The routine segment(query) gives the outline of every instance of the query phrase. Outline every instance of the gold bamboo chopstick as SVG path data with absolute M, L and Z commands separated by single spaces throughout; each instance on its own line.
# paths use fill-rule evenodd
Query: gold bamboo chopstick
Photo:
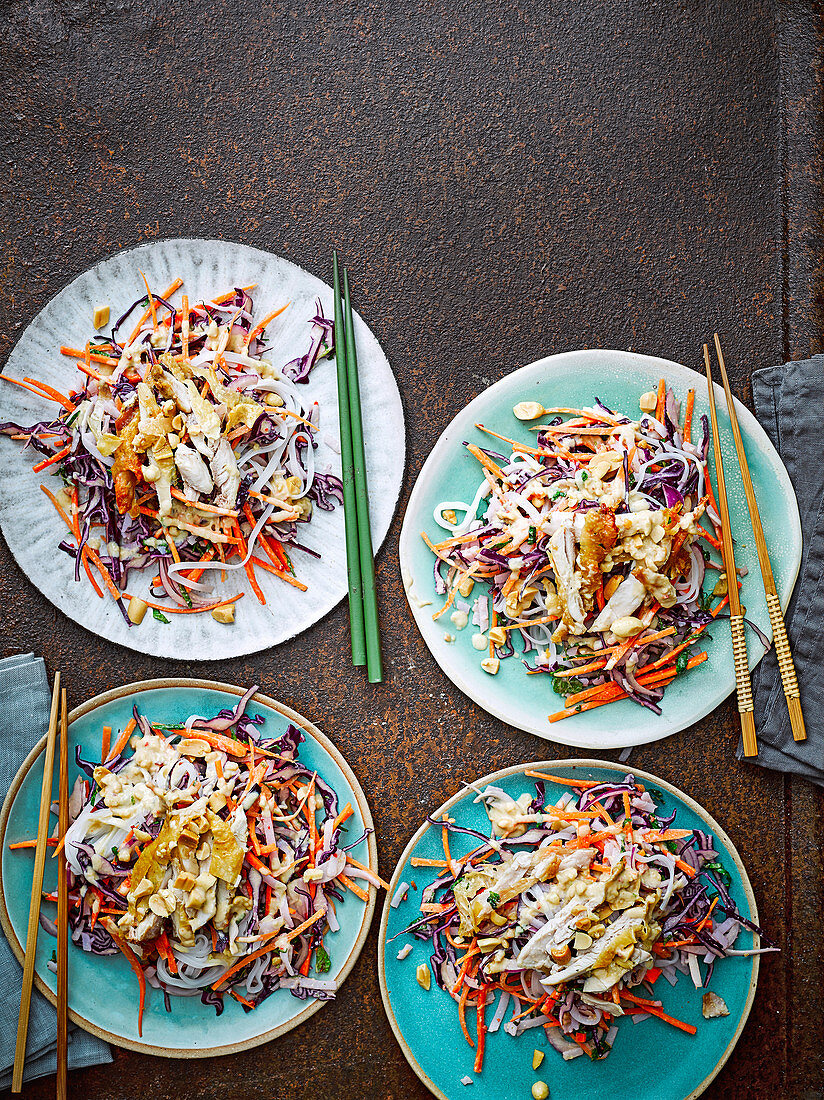
M 68 986 L 68 883 L 65 848 L 61 847 L 58 857 L 57 946 L 56 954 L 57 962 L 57 1100 L 67 1100 Z M 61 689 L 61 700 L 59 756 L 59 802 L 58 835 L 62 842 L 68 828 L 68 803 L 69 799 L 68 778 L 68 734 L 66 689 Z
M 38 930 L 50 811 L 61 675 L 57 672 L 54 679 L 49 725 L 45 748 L 41 796 L 25 955 L 12 1084 L 12 1093 L 20 1093 L 22 1086 Z
M 758 754 L 754 720 L 754 708 L 748 663 L 745 630 L 738 589 L 738 576 L 736 570 L 723 466 L 723 461 L 714 395 L 710 357 L 708 345 L 704 344 L 703 349 L 708 388 L 718 493 L 717 497 L 722 529 L 722 550 L 729 599 L 731 632 L 736 682 L 738 708 L 742 729 L 744 754 L 749 758 Z
M 794 741 L 806 740 L 806 731 L 800 701 L 800 692 L 779 598 L 761 522 L 759 509 L 750 474 L 721 348 L 719 336 L 715 332 L 714 340 L 726 398 L 744 488 L 753 530 L 769 616 L 773 632 L 776 655 L 788 708 Z

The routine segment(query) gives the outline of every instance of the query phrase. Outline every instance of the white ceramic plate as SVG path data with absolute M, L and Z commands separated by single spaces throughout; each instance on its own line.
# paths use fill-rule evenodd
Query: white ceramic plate
M 521 400 L 538 400 L 546 407 L 591 404 L 596 395 L 610 407 L 631 416 L 638 416 L 638 400 L 643 391 L 654 390 L 663 375 L 682 401 L 691 387 L 696 391 L 693 433 L 700 440 L 700 417 L 708 412 L 707 379 L 682 365 L 658 358 L 611 350 L 581 350 L 552 356 L 521 368 L 484 391 L 454 418 L 436 443 L 413 488 L 400 537 L 400 558 L 404 585 L 412 614 L 433 656 L 451 681 L 484 709 L 516 727 L 554 741 L 582 748 L 605 750 L 651 742 L 688 727 L 719 705 L 735 686 L 729 627 L 724 621 L 707 631 L 701 648 L 707 650 L 709 659 L 667 687 L 660 717 L 628 700 L 614 703 L 549 724 L 548 715 L 563 708 L 562 698 L 553 693 L 549 676 L 527 676 L 518 655 L 502 661 L 498 675 L 489 675 L 480 668 L 481 654 L 471 647 L 472 626 L 457 632 L 447 617 L 434 622 L 431 615 L 444 601 L 435 595 L 432 571 L 435 559 L 420 537 L 425 531 L 435 543 L 446 534 L 433 520 L 433 511 L 440 501 L 472 501 L 480 479 L 477 462 L 462 448 L 462 440 L 498 450 L 497 442 L 474 426 L 478 423 L 511 438 L 532 442 L 528 426 L 514 418 L 512 406 Z M 801 560 L 801 528 L 795 495 L 785 467 L 760 424 L 741 403 L 735 404 L 782 605 L 786 608 Z M 715 387 L 737 566 L 749 569 L 740 595 L 748 616 L 769 638 L 771 632 L 758 562 L 722 389 Z M 757 637 L 748 631 L 748 649 L 751 668 L 765 652 Z
M 129 628 L 111 599 L 98 599 L 85 578 L 75 583 L 73 559 L 56 548 L 68 533 L 39 485 L 45 482 L 54 492 L 62 485 L 58 478 L 32 473 L 30 453 L 22 453 L 20 445 L 0 437 L 0 526 L 17 563 L 41 592 L 67 616 L 96 634 L 148 655 L 216 660 L 261 651 L 299 634 L 331 611 L 347 592 L 342 505 L 329 513 L 316 508 L 311 524 L 301 526 L 300 541 L 323 554 L 321 561 L 295 550 L 295 569 L 309 589 L 304 594 L 266 573 L 260 580 L 268 605 L 261 606 L 237 570 L 216 590 L 226 597 L 243 590 L 234 625 L 217 624 L 210 615 L 172 615 L 167 626 L 148 616 L 140 627 Z M 211 297 L 236 285 L 258 284 L 254 294 L 256 319 L 289 300 L 292 305 L 272 326 L 277 352 L 270 357 L 280 366 L 307 350 L 316 298 L 320 298 L 326 316 L 333 316 L 333 291 L 314 276 L 281 257 L 225 240 L 161 240 L 119 253 L 95 265 L 56 295 L 24 331 L 3 371 L 16 379 L 31 375 L 64 391 L 79 377 L 72 359 L 60 355 L 60 345 L 83 347 L 91 335 L 93 307 L 108 303 L 113 321 L 142 293 L 141 270 L 159 294 L 179 276 L 190 301 Z M 400 491 L 404 465 L 404 423 L 400 395 L 386 356 L 364 322 L 355 315 L 373 542 L 376 552 L 386 536 Z M 335 364 L 325 359 L 313 370 L 305 392 L 321 409 L 317 470 L 341 474 Z M 0 390 L 0 420 L 28 424 L 54 416 L 57 405 L 5 383 Z M 149 570 L 129 580 L 130 592 L 148 593 Z

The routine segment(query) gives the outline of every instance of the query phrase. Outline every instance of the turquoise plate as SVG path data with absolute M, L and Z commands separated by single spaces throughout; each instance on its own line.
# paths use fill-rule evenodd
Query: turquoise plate
M 69 944 L 69 1016 L 84 1029 L 122 1047 L 166 1057 L 185 1058 L 229 1054 L 272 1040 L 311 1016 L 324 1002 L 298 1000 L 285 990 L 275 992 L 251 1013 L 227 996 L 221 1017 L 197 998 L 172 998 L 172 1012 L 165 1012 L 162 992 L 148 988 L 142 1038 L 137 1034 L 137 982 L 123 956 L 95 957 Z M 183 720 L 193 713 L 208 715 L 235 704 L 243 689 L 231 685 L 195 679 L 172 679 L 139 682 L 102 694 L 73 711 L 69 717 L 70 784 L 79 772 L 73 762 L 73 745 L 80 745 L 84 759 L 99 760 L 102 728 L 109 724 L 115 737 L 131 717 L 134 702 L 151 719 L 165 722 Z M 7 844 L 36 836 L 42 776 L 44 738 L 31 752 L 17 774 L 0 813 L 0 846 L 2 853 L 0 884 L 0 921 L 15 954 L 22 964 L 27 927 L 33 865 L 32 850 L 9 850 Z M 248 712 L 264 714 L 263 733 L 275 737 L 293 722 L 307 735 L 298 756 L 311 770 L 317 769 L 337 793 L 342 807 L 349 800 L 355 810 L 347 826 L 352 839 L 374 826 L 366 799 L 350 767 L 329 739 L 302 716 L 260 693 L 249 703 Z M 363 947 L 375 907 L 374 889 L 367 904 L 352 894 L 338 907 L 339 931 L 328 936 L 328 950 L 333 964 L 329 975 L 342 984 Z M 39 991 L 55 1003 L 56 975 L 46 967 L 56 942 L 41 929 L 38 939 L 35 982 Z M 377 869 L 377 850 L 373 831 L 352 852 L 363 863 Z M 55 862 L 47 859 L 45 889 L 56 889 Z M 54 919 L 56 906 L 45 902 L 43 911 Z M 57 797 L 57 767 L 53 795 Z
M 472 626 L 457 632 L 447 617 L 434 622 L 431 615 L 444 601 L 434 593 L 433 556 L 420 537 L 423 531 L 436 543 L 448 535 L 433 519 L 434 508 L 442 501 L 471 501 L 481 480 L 477 461 L 461 446 L 463 440 L 498 450 L 498 442 L 476 428 L 475 423 L 528 444 L 535 438 L 528 425 L 516 420 L 511 409 L 518 401 L 539 401 L 546 407 L 581 406 L 599 397 L 606 405 L 634 418 L 639 414 L 638 398 L 665 377 L 683 402 L 690 387 L 696 390 L 694 430 L 708 410 L 706 378 L 683 366 L 663 359 L 612 350 L 580 350 L 552 356 L 517 370 L 482 393 L 455 417 L 440 437 L 419 474 L 406 511 L 399 546 L 403 581 L 412 614 L 433 656 L 453 683 L 484 709 L 509 724 L 541 737 L 577 747 L 604 750 L 651 742 L 687 728 L 718 706 L 735 687 L 729 627 L 723 622 L 710 631 L 709 660 L 667 687 L 660 717 L 627 699 L 550 724 L 547 715 L 563 708 L 563 699 L 554 693 L 548 676 L 527 676 L 518 656 L 502 661 L 498 675 L 488 675 L 479 665 L 483 656 L 471 647 Z M 796 499 L 787 471 L 763 429 L 743 404 L 735 403 L 781 602 L 786 608 L 801 561 L 801 529 Z M 772 637 L 753 537 L 722 389 L 715 385 L 737 566 L 749 569 L 741 594 L 748 616 L 768 637 Z M 764 653 L 756 634 L 748 632 L 749 661 L 752 668 Z
M 474 1052 L 461 1033 L 456 1002 L 433 983 L 427 992 L 416 982 L 416 966 L 429 962 L 431 946 L 401 932 L 419 916 L 421 890 L 438 876 L 435 870 L 411 866 L 410 857 L 443 858 L 441 829 L 425 823 L 410 841 L 394 872 L 383 910 L 378 947 L 379 978 L 384 1005 L 392 1027 L 410 1065 L 433 1094 L 443 1100 L 528 1100 L 536 1080 L 549 1084 L 550 1100 L 587 1100 L 598 1096 L 616 1100 L 691 1100 L 701 1094 L 726 1062 L 747 1020 L 757 985 L 759 957 L 735 957 L 719 961 L 709 987 L 726 1001 L 730 1016 L 703 1020 L 702 995 L 683 974 L 673 988 L 660 978 L 654 989 L 666 1012 L 698 1028 L 694 1037 L 652 1017 L 637 1024 L 622 1018 L 612 1051 L 604 1061 L 591 1062 L 585 1055 L 566 1063 L 537 1027 L 514 1039 L 502 1030 L 488 1036 L 482 1073 L 473 1073 Z M 720 857 L 732 880 L 730 889 L 742 915 L 758 924 L 757 909 L 749 879 L 731 840 L 707 812 L 675 787 L 647 773 L 635 770 L 631 773 L 664 796 L 661 803 L 668 814 L 677 808 L 676 826 L 700 829 L 713 834 Z M 525 768 L 606 782 L 627 775 L 627 770 L 599 760 L 537 762 L 503 770 L 476 781 L 479 789 L 492 782 L 515 797 L 533 787 L 534 781 L 523 776 Z M 438 819 L 445 812 L 458 823 L 488 833 L 488 818 L 472 790 L 455 795 L 430 816 Z M 473 837 L 451 834 L 450 846 L 453 856 L 461 856 L 476 846 Z M 417 884 L 395 910 L 389 904 L 400 881 Z M 742 931 L 737 946 L 748 948 L 757 937 Z M 546 1055 L 538 1071 L 531 1069 L 536 1048 Z M 409 942 L 413 951 L 402 961 L 396 955 Z M 547 783 L 547 790 L 556 799 L 564 788 Z M 465 1075 L 473 1080 L 470 1088 L 461 1084 Z

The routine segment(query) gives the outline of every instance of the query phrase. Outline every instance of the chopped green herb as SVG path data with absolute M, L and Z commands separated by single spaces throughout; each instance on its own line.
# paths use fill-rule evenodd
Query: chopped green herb
M 322 945 L 319 945 L 316 950 L 315 957 L 315 971 L 320 974 L 328 972 L 331 967 L 331 961 L 330 957 Z
M 529 527 L 528 540 L 526 540 L 530 543 L 535 543 L 537 535 L 536 529 L 533 525 Z
M 167 624 L 171 622 L 160 610 L 156 608 L 152 608 L 153 618 L 158 621 Z
M 581 477 L 582 482 L 586 482 L 588 480 L 589 476 L 587 472 L 582 470 Z
M 688 652 L 685 650 L 678 655 L 676 659 L 676 671 L 678 675 L 685 671 L 688 662 L 690 658 Z
M 488 903 L 492 909 L 497 909 L 500 903 L 500 898 L 498 893 L 494 892 L 490 892 L 488 896 Z
M 704 863 L 702 869 L 712 871 L 724 885 L 729 886 L 731 883 L 731 877 L 722 864 L 717 860 Z
M 556 491 L 551 500 L 556 500 L 565 495 L 565 490 L 561 489 Z
M 553 689 L 558 694 L 564 696 L 583 690 L 585 685 L 578 679 L 574 678 L 559 677 L 550 673 Z

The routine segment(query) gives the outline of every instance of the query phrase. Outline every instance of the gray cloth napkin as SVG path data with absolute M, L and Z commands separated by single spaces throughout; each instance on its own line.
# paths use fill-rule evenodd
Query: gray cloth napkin
M 43 659 L 27 654 L 0 659 L 0 799 L 5 798 L 17 770 L 30 749 L 48 728 L 51 695 Z M 0 988 L 3 992 L 0 1002 L 0 1090 L 11 1085 L 22 982 L 22 970 L 5 937 L 0 933 Z M 24 1078 L 29 1080 L 56 1072 L 56 1010 L 35 988 L 32 994 L 27 1042 L 27 1054 Z M 68 1040 L 68 1067 L 75 1068 L 113 1061 L 107 1043 L 71 1025 Z
M 824 407 L 824 354 L 809 359 L 755 371 L 752 382 L 756 415 L 780 454 L 796 492 L 800 513 L 803 541 L 801 568 L 785 620 L 796 666 L 807 733 L 806 741 L 794 742 L 775 652 L 771 650 L 759 664 L 754 680 L 755 717 L 760 754 L 752 762 L 779 771 L 800 775 L 824 787 L 824 651 L 824 465 L 821 448 L 821 420 Z M 772 506 L 769 498 L 758 500 L 763 515 Z M 737 753 L 740 760 L 744 753 L 740 742 Z

